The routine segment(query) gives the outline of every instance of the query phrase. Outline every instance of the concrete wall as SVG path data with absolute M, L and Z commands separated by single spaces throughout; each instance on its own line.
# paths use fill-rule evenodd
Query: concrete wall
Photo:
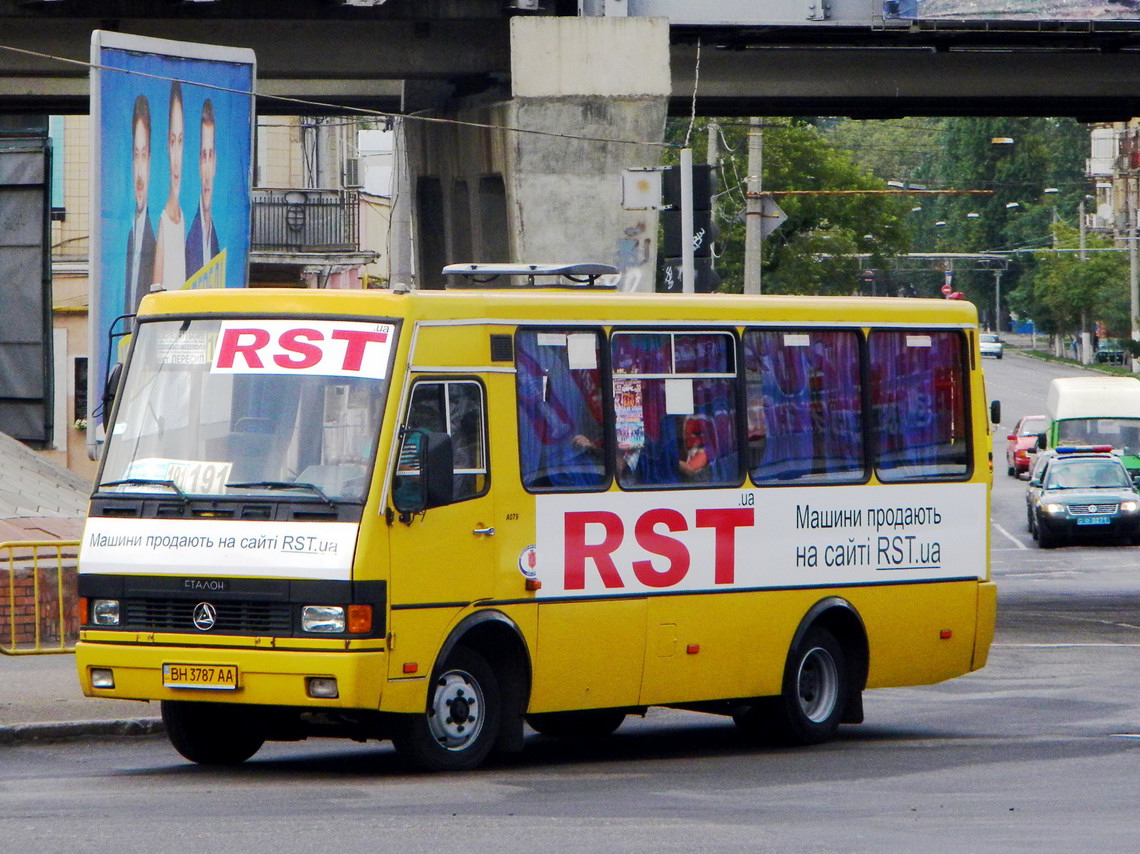
M 453 102 L 432 114 L 473 124 L 465 125 L 408 121 L 406 134 L 417 248 L 417 283 L 422 287 L 442 286 L 438 270 L 443 264 L 467 261 L 563 262 L 594 261 L 616 264 L 622 271 L 621 287 L 631 290 L 652 290 L 656 257 L 657 213 L 621 208 L 621 175 L 627 168 L 659 165 L 670 85 L 668 27 L 664 21 L 640 19 L 521 17 L 511 21 L 512 87 L 509 99 Z

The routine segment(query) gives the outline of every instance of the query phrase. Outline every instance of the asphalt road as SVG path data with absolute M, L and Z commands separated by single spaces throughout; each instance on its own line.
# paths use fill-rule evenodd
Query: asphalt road
M 1036 852 L 1135 852 L 1140 794 L 1140 547 L 1079 545 L 1041 552 L 1024 530 L 1023 483 L 995 474 L 992 566 L 999 583 L 999 630 L 987 669 L 941 685 L 867 692 L 865 725 L 844 728 L 835 742 L 804 750 L 760 748 L 742 743 L 729 720 L 663 710 L 627 722 L 612 738 L 598 742 L 559 742 L 532 735 L 523 754 L 469 775 L 422 775 L 404 769 L 388 746 L 315 741 L 269 745 L 245 766 L 224 771 L 186 764 L 161 738 L 126 738 L 0 747 L 0 849 L 7 851 L 131 852 L 232 851 L 310 852 L 314 850 L 428 852 L 454 848 L 464 851 Z M 1051 366 L 1012 354 L 985 365 L 990 396 L 1003 398 L 1006 429 L 1022 414 L 1040 410 Z

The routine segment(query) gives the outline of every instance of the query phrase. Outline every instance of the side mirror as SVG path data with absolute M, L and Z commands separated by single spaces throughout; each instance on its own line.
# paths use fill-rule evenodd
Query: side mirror
M 400 454 L 393 492 L 393 504 L 400 513 L 402 521 L 409 521 L 411 516 L 433 507 L 444 506 L 451 503 L 453 496 L 454 464 L 452 440 L 449 434 L 416 429 L 406 432 Z
M 117 362 L 112 369 L 103 390 L 100 417 L 101 424 L 105 430 L 114 406 L 123 371 L 123 362 Z
M 1048 442 L 1046 433 L 1042 433 L 1038 434 L 1036 442 L 1036 448 L 1039 450 L 1044 450 L 1048 448 Z
M 990 405 L 990 419 L 992 424 L 999 424 L 1001 420 L 1001 403 L 997 400 L 993 400 Z
M 1016 439 L 1016 434 L 1007 434 L 1007 440 L 1012 441 Z

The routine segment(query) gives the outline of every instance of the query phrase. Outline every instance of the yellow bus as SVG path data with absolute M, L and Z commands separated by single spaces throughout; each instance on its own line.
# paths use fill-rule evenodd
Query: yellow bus
M 445 291 L 216 290 L 154 293 L 141 306 L 114 408 L 81 548 L 79 676 L 88 696 L 159 701 L 172 745 L 186 758 L 204 764 L 242 763 L 267 741 L 326 736 L 390 740 L 412 764 L 429 769 L 472 769 L 494 750 L 521 750 L 527 725 L 544 736 L 603 736 L 652 706 L 730 715 L 746 736 L 811 745 L 862 719 L 864 689 L 939 682 L 984 667 L 994 630 L 996 593 L 987 568 L 991 441 L 973 306 L 934 300 L 617 294 L 598 285 L 601 264 L 531 267 L 466 265 L 470 287 Z M 569 288 L 530 287 L 537 274 L 569 275 Z

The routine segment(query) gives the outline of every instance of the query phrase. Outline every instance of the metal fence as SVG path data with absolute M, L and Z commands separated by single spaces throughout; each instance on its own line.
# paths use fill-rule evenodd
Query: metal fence
M 359 201 L 357 192 L 346 190 L 255 190 L 252 202 L 252 224 L 251 245 L 252 251 L 269 252 L 356 252 L 359 247 L 358 233 Z
M 51 540 L 47 541 L 21 541 L 0 543 L 0 653 L 8 655 L 72 653 L 78 637 L 80 621 L 77 591 L 78 541 Z

